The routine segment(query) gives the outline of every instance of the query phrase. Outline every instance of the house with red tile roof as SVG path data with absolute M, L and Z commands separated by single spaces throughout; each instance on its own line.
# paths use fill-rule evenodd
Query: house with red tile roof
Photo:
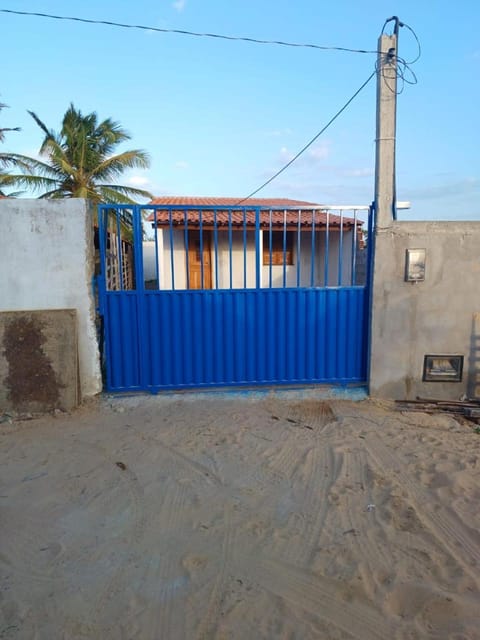
M 147 219 L 154 231 L 154 239 L 144 243 L 145 275 L 155 289 L 214 289 L 298 286 L 343 286 L 352 284 L 351 270 L 341 267 L 351 263 L 359 245 L 362 222 L 355 217 L 347 217 L 343 211 L 336 212 L 315 203 L 289 199 L 249 198 L 251 199 L 162 196 L 151 201 L 152 211 Z

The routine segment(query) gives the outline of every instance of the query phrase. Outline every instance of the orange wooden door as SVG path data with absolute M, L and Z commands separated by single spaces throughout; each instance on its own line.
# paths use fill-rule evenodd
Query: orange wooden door
M 211 249 L 211 231 L 202 231 L 202 250 L 201 252 L 200 231 L 188 231 L 188 256 L 189 278 L 189 289 L 212 289 Z M 202 261 L 203 263 L 203 284 L 202 281 Z

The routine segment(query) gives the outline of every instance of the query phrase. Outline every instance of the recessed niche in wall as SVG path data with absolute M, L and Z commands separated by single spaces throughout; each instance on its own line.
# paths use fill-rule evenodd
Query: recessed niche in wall
M 424 355 L 423 381 L 444 382 L 459 382 L 462 380 L 464 355 Z
M 425 280 L 426 249 L 406 249 L 405 270 L 405 281 L 412 282 L 417 282 Z

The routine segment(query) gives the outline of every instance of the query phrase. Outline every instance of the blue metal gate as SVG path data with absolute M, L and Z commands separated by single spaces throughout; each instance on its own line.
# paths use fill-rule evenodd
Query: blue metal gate
M 357 219 L 357 210 L 336 212 L 312 207 L 267 208 L 259 206 L 224 206 L 216 204 L 200 206 L 180 205 L 161 206 L 101 205 L 99 211 L 100 274 L 98 278 L 99 308 L 102 319 L 106 387 L 109 391 L 177 389 L 242 385 L 305 384 L 315 383 L 346 384 L 366 381 L 369 277 L 360 266 L 369 262 L 363 240 L 363 221 Z

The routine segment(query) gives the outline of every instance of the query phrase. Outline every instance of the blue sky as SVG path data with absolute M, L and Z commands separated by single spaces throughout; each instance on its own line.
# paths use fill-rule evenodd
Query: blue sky
M 11 106 L 2 112 L 2 126 L 21 126 L 22 132 L 9 134 L 3 150 L 35 155 L 43 136 L 26 112 L 33 109 L 48 126 L 57 129 L 70 102 L 85 112 L 96 110 L 100 118 L 114 117 L 133 135 L 128 146 L 148 150 L 153 158 L 150 170 L 131 172 L 124 180 L 158 194 L 244 197 L 270 177 L 317 133 L 372 72 L 376 56 L 249 44 L 1 14 L 0 57 L 3 61 L 0 84 L 1 101 Z M 413 67 L 419 82 L 414 86 L 407 85 L 398 100 L 397 189 L 399 199 L 412 201 L 412 209 L 400 218 L 419 219 L 480 219 L 479 107 L 480 103 L 480 42 L 477 31 L 480 20 L 480 4 L 475 0 L 354 1 L 292 0 L 85 0 L 76 4 L 57 0 L 0 0 L 0 8 L 62 14 L 171 28 L 375 50 L 384 19 L 395 14 L 415 30 L 422 44 L 422 57 Z M 288 197 L 329 204 L 368 204 L 373 198 L 375 119 L 375 82 L 371 83 L 322 137 L 294 165 L 257 195 L 265 197 Z M 416 45 L 409 31 L 401 29 L 398 53 L 407 60 L 416 56 Z

